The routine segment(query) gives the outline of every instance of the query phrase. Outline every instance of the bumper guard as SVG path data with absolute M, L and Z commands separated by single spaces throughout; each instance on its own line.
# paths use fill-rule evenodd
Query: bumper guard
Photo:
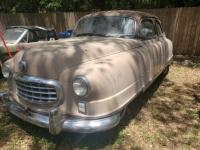
M 42 114 L 34 112 L 29 109 L 26 109 L 21 106 L 16 102 L 10 98 L 7 92 L 2 92 L 4 93 L 0 93 L 0 98 L 3 102 L 7 109 L 10 113 L 25 121 L 43 128 L 48 128 L 50 133 L 53 134 L 58 134 L 62 131 L 66 131 L 82 133 L 91 133 L 103 131 L 110 129 L 116 126 L 119 122 L 121 120 L 122 114 L 119 112 L 112 115 L 104 118 L 94 119 L 85 119 L 68 116 L 63 116 L 60 112 L 58 108 L 56 108 L 52 109 L 48 115 L 46 114 Z

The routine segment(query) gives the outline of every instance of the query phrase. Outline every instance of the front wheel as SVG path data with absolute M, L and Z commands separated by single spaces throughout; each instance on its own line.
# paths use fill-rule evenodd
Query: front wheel
M 121 120 L 123 118 L 126 112 L 126 106 L 120 113 Z
M 169 65 L 163 70 L 162 75 L 167 75 L 169 71 Z
M 1 70 L 1 66 L 0 69 L 0 79 L 3 79 L 4 78 L 2 73 Z

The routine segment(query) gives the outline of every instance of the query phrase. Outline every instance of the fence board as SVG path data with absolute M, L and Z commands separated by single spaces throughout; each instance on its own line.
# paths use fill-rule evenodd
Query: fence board
M 192 55 L 196 55 L 200 56 L 200 7 L 189 7 L 185 8 L 176 8 L 154 9 L 144 9 L 139 11 L 148 12 L 154 14 L 160 18 L 162 22 L 163 28 L 167 36 L 173 41 L 174 47 L 174 54 Z M 89 13 L 90 12 L 63 12 L 65 13 L 58 12 L 60 13 L 46 13 L 40 14 L 28 13 L 6 14 L 0 13 L 0 30 L 3 31 L 6 26 L 17 25 L 36 25 L 50 28 L 54 28 L 58 31 L 63 31 L 69 29 L 74 28 L 75 24 L 79 18 Z

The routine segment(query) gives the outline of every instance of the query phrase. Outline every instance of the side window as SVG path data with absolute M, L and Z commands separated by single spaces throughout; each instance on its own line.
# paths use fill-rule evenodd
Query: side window
M 158 36 L 159 35 L 163 34 L 162 33 L 162 29 L 160 24 L 157 20 L 155 23 Z
M 21 40 L 20 43 L 27 43 L 28 41 L 28 34 L 27 32 Z
M 146 19 L 141 22 L 140 35 L 141 37 L 149 39 L 147 38 L 154 38 L 156 35 L 155 27 L 153 21 L 149 19 Z
M 38 37 L 37 36 L 34 32 L 30 31 L 29 30 L 28 42 L 37 42 L 38 41 Z

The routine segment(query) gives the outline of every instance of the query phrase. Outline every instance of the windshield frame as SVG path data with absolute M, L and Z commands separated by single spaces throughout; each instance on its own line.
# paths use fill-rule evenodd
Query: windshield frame
M 134 20 L 134 26 L 135 34 L 132 36 L 127 36 L 129 35 L 125 36 L 131 38 L 136 38 L 137 36 L 137 19 L 135 17 L 131 16 L 122 15 L 118 16 L 116 15 L 112 15 L 114 16 L 95 16 L 87 17 L 83 17 L 79 19 L 75 26 L 74 31 L 72 35 L 72 37 L 78 37 L 76 33 L 76 30 L 79 23 L 81 21 L 84 19 L 94 18 L 103 17 L 113 17 L 128 18 Z M 126 38 L 124 36 L 120 37 L 121 36 L 108 36 L 104 34 L 102 34 L 102 36 L 107 37 L 123 38 Z M 95 37 L 95 32 L 94 35 Z M 90 34 L 92 34 L 91 32 Z
M 20 36 L 19 35 L 18 39 L 12 42 L 9 42 L 8 40 L 8 44 L 17 44 L 21 41 L 25 34 L 26 35 L 28 33 L 28 29 L 23 28 L 22 29 L 24 29 L 24 30 Z M 8 28 L 5 30 L 10 29 L 12 30 L 13 29 L 21 29 L 21 28 L 22 27 L 17 27 L 13 28 Z M 6 30 L 4 33 L 5 35 Z M 7 42 L 7 41 L 6 40 L 6 42 Z

